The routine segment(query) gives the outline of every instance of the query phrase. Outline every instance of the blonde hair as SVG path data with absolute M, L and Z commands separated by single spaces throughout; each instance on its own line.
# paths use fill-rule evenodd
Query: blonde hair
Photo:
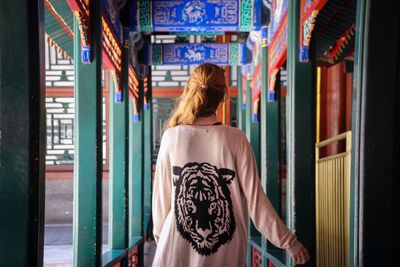
M 224 73 L 224 69 L 214 64 L 206 63 L 195 68 L 190 76 L 181 96 L 178 99 L 177 105 L 173 111 L 169 120 L 167 123 L 165 128 L 171 128 L 183 124 L 188 125 L 193 124 L 196 119 L 201 116 L 208 116 L 214 114 L 224 99 L 227 94 L 227 90 Z

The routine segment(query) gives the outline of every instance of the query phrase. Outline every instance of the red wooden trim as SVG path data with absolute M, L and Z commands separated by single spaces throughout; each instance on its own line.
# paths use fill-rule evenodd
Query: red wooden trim
M 262 76 L 263 74 L 261 70 L 262 70 L 262 62 L 260 61 L 257 66 L 255 72 L 254 71 L 252 82 L 251 80 L 252 86 L 252 99 L 255 100 L 259 99 L 261 94 L 261 85 L 263 77 Z
M 46 87 L 45 94 L 46 97 L 74 97 L 74 91 L 73 87 Z M 102 92 L 103 97 L 105 97 L 108 95 L 109 91 L 109 87 L 104 86 Z
M 45 93 L 46 97 L 73 97 L 74 95 L 73 87 L 46 87 Z
M 155 97 L 178 97 L 182 94 L 183 90 L 183 88 L 179 87 L 173 88 L 169 88 L 153 87 L 152 92 L 152 96 Z
M 232 97 L 237 97 L 238 95 L 238 88 L 236 87 L 233 87 L 229 88 L 229 96 Z

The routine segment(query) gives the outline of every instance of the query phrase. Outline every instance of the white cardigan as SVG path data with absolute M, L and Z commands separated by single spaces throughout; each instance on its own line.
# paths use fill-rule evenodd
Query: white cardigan
M 182 125 L 166 130 L 162 139 L 156 166 L 153 189 L 153 208 L 154 234 L 157 244 L 157 248 L 152 267 L 159 267 L 242 266 L 246 265 L 248 235 L 248 216 L 250 216 L 258 230 L 276 246 L 287 250 L 290 255 L 296 254 L 302 245 L 295 236 L 282 222 L 272 206 L 261 185 L 255 161 L 254 154 L 249 143 L 241 130 L 223 125 L 211 125 L 217 121 L 215 116 L 198 119 L 194 125 Z

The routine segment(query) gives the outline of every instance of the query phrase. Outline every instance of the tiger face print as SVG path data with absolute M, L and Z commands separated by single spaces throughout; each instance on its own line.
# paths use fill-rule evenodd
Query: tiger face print
M 182 167 L 174 166 L 173 168 L 175 191 L 175 217 L 178 231 L 184 239 L 190 243 L 196 252 L 204 256 L 208 256 L 217 251 L 220 246 L 225 244 L 231 240 L 235 230 L 235 221 L 230 193 L 228 186 L 236 176 L 233 170 L 222 168 L 218 168 L 208 163 L 203 163 L 191 162 Z

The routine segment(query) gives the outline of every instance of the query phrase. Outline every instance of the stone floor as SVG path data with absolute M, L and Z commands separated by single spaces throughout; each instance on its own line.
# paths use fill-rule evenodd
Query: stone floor
M 72 225 L 45 225 L 45 235 L 44 258 L 44 267 L 68 267 L 72 266 Z M 154 240 L 153 242 L 145 242 L 144 249 L 144 266 L 149 267 L 151 266 L 155 251 L 156 247 Z M 107 225 L 103 225 L 103 252 L 108 250 L 107 240 L 108 234 L 108 229 Z

